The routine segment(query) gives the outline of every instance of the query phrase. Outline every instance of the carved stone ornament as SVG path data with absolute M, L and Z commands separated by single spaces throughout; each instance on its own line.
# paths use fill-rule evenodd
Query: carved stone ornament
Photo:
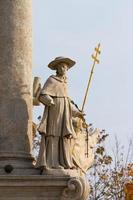
M 61 200 L 86 200 L 90 191 L 90 187 L 87 181 L 84 177 L 80 177 L 76 178 L 72 178 L 68 181 L 68 185 L 64 190 L 62 194 Z

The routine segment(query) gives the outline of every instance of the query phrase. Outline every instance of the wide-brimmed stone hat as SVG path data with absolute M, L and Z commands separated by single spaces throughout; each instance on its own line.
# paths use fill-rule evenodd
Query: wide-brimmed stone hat
M 68 68 L 70 69 L 73 65 L 75 65 L 76 62 L 70 59 L 71 58 L 61 57 L 56 57 L 55 59 L 48 64 L 48 67 L 53 70 L 56 70 L 59 63 L 64 63 L 68 64 Z

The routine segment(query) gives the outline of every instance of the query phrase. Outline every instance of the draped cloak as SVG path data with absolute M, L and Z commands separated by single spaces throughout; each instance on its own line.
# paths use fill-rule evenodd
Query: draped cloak
M 52 166 L 57 164 L 62 166 L 65 168 L 69 168 L 73 167 L 72 154 L 72 139 L 76 137 L 76 134 L 74 130 L 72 122 L 72 118 L 75 112 L 72 107 L 71 104 L 70 98 L 68 96 L 66 79 L 60 79 L 59 77 L 55 76 L 50 76 L 47 80 L 43 87 L 41 91 L 40 97 L 44 97 L 44 101 L 43 103 L 43 98 L 40 98 L 40 100 L 45 106 L 45 107 L 42 119 L 38 129 L 42 136 L 39 155 L 37 163 L 37 166 L 47 166 L 52 167 Z M 45 105 L 45 95 L 46 95 L 53 99 L 54 105 L 49 106 Z

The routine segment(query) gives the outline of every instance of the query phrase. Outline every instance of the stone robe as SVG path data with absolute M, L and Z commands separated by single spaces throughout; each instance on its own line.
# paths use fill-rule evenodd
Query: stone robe
M 40 147 L 40 150 L 37 163 L 37 167 L 41 167 L 45 166 L 49 168 L 57 168 L 62 167 L 67 169 L 75 167 L 74 166 L 72 156 L 72 149 L 73 149 L 72 145 L 73 141 L 76 136 L 76 134 L 73 127 L 72 118 L 74 116 L 76 116 L 76 110 L 72 107 L 70 98 L 68 97 L 67 88 L 67 83 L 65 78 L 63 79 L 58 78 L 60 77 L 54 76 L 50 76 L 44 85 L 41 92 L 40 96 L 40 100 L 45 106 L 45 108 L 42 120 L 39 126 L 38 130 L 42 136 Z M 52 98 L 54 105 L 48 106 L 47 103 L 47 98 Z

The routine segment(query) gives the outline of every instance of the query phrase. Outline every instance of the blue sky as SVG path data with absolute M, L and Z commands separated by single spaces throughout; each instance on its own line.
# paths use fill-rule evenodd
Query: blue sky
M 100 42 L 101 46 L 100 64 L 96 66 L 89 93 L 88 99 L 85 108 L 86 116 L 88 123 L 93 123 L 94 126 L 98 128 L 105 129 L 110 134 L 111 142 L 115 134 L 117 134 L 123 144 L 133 135 L 133 127 L 132 123 L 133 117 L 133 94 L 132 90 L 133 82 L 133 25 L 132 21 L 133 19 L 133 0 L 55 0 L 33 0 L 33 76 L 40 76 L 43 84 L 45 81 L 52 72 L 47 68 L 47 64 L 53 59 L 58 56 L 64 56 L 72 58 L 76 61 L 76 65 L 68 72 L 69 84 L 69 93 L 72 98 L 81 108 L 92 63 L 91 55 L 94 51 L 94 47 Z M 42 107 L 38 107 L 34 109 L 34 118 L 42 113 Z

